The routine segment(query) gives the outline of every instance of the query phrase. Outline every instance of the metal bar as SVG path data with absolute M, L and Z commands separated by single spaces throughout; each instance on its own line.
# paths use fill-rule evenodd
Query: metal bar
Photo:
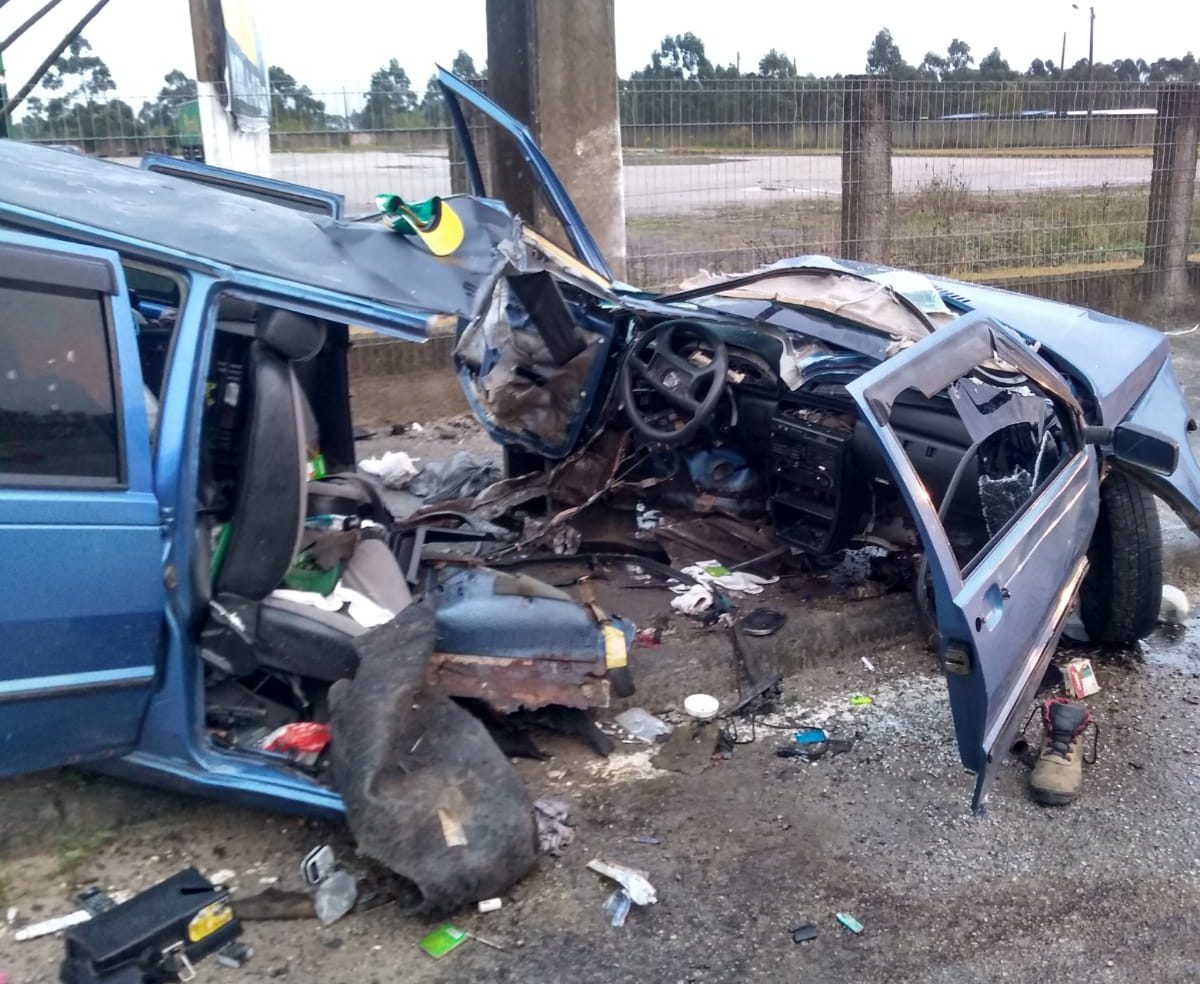
M 0 117 L 9 117 L 37 85 L 45 74 L 69 45 L 107 4 L 110 0 L 98 0 L 95 4 L 62 40 L 36 70 L 29 80 L 22 87 L 0 110 Z
M 0 54 L 5 50 L 47 13 L 59 4 L 62 0 L 49 0 L 43 7 L 32 15 L 4 40 L 0 44 Z

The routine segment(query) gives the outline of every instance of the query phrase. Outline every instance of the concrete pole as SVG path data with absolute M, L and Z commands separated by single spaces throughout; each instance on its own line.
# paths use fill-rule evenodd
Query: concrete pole
M 225 35 L 220 0 L 189 0 L 196 69 L 198 108 L 206 163 L 235 170 L 269 176 L 271 169 L 269 131 L 249 132 L 239 130 L 232 115 L 224 106 L 225 84 Z
M 562 180 L 617 277 L 624 276 L 626 247 L 615 45 L 614 0 L 487 0 L 488 44 L 488 94 L 527 125 Z M 501 198 L 536 228 L 562 246 L 568 245 L 564 235 L 544 205 L 534 198 L 533 183 L 512 141 L 495 134 L 490 149 L 492 181 L 488 194 Z
M 1197 147 L 1200 142 L 1200 85 L 1181 83 L 1165 84 L 1158 92 L 1152 171 L 1144 264 L 1153 277 L 1152 284 L 1155 299 L 1172 308 L 1189 302 L 1187 260 L 1196 186 Z
M 841 253 L 846 258 L 885 264 L 888 259 L 891 211 L 892 80 L 873 76 L 856 76 L 845 79 L 843 105 Z

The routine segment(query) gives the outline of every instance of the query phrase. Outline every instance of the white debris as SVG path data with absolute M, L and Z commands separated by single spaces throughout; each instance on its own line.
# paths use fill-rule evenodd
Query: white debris
M 359 462 L 359 468 L 364 472 L 380 479 L 387 488 L 404 489 L 421 470 L 417 463 L 418 459 L 414 459 L 404 451 L 390 451 L 379 457 L 366 458 Z M 419 425 L 413 424 L 414 429 Z
M 1168 624 L 1180 624 L 1188 617 L 1190 606 L 1186 593 L 1172 585 L 1164 585 L 1162 591 L 1162 597 L 1159 620 Z
M 876 668 L 872 662 L 868 657 L 862 655 L 861 660 L 865 668 L 870 672 L 876 672 Z
M 236 877 L 236 872 L 231 869 L 222 869 L 213 873 L 210 877 L 210 881 L 217 885 L 226 885 L 233 881 Z
M 656 890 L 649 880 L 646 872 L 620 864 L 594 859 L 588 863 L 587 868 L 618 883 L 623 887 L 633 903 L 642 906 L 657 903 Z

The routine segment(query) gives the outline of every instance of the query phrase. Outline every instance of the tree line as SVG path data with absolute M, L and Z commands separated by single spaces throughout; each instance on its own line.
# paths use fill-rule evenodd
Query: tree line
M 917 65 L 906 61 L 888 28 L 882 28 L 866 50 L 864 73 L 898 80 L 893 111 L 898 119 L 936 118 L 967 112 L 1014 114 L 1022 112 L 1141 107 L 1149 104 L 1143 85 L 1171 81 L 1200 81 L 1200 64 L 1191 52 L 1176 58 L 1125 58 L 1090 66 L 1084 58 L 1067 67 L 1036 57 L 1023 72 L 1012 68 L 996 47 L 977 62 L 969 44 L 954 37 L 943 52 L 928 51 Z M 621 119 L 626 127 L 698 124 L 782 124 L 836 122 L 841 120 L 840 76 L 801 75 L 795 59 L 772 47 L 750 71 L 742 72 L 740 64 L 717 65 L 708 58 L 702 39 L 689 32 L 664 37 L 645 66 L 620 83 Z M 168 72 L 158 95 L 137 109 L 115 96 L 117 86 L 107 66 L 83 36 L 77 37 L 40 82 L 47 95 L 28 98 L 12 128 L 16 137 L 47 140 L 156 137 L 172 140 L 178 132 L 180 108 L 196 99 L 196 81 L 179 68 Z M 280 66 L 269 66 L 273 130 L 280 132 L 405 129 L 446 125 L 447 117 L 437 81 L 432 75 L 419 95 L 405 69 L 394 58 L 371 74 L 364 90 L 346 93 L 341 99 L 315 93 Z M 465 78 L 487 77 L 461 49 L 451 67 Z

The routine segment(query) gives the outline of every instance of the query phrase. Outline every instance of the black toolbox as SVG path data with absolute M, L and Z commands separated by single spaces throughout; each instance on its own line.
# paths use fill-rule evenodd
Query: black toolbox
M 228 890 L 209 882 L 192 866 L 122 903 L 66 931 L 66 956 L 60 972 L 62 984 L 151 984 L 191 980 L 195 973 L 191 965 L 241 935 L 241 925 L 232 912 Z

